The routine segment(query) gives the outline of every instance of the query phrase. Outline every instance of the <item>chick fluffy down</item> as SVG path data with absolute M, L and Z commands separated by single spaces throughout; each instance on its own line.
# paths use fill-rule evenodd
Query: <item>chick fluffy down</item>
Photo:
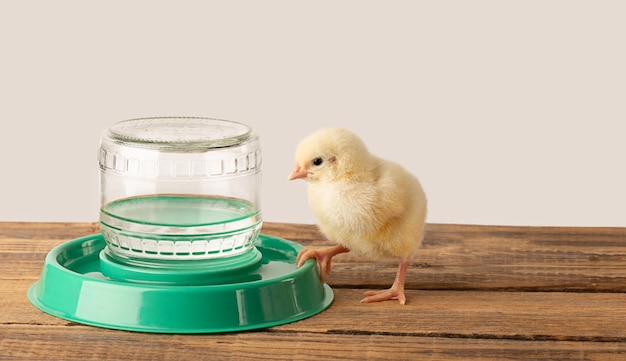
M 426 212 L 426 197 L 417 179 L 397 164 L 380 160 L 379 177 L 359 181 L 341 180 L 326 185 L 314 184 L 309 185 L 309 201 L 321 231 L 330 239 L 339 243 L 364 256 L 380 258 L 410 258 L 422 242 Z

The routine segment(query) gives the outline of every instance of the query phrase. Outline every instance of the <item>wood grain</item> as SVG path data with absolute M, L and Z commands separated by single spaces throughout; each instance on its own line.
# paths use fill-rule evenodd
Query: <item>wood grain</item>
M 392 282 L 396 267 L 395 262 L 363 259 L 354 254 L 338 255 L 333 262 L 333 271 L 328 280 L 335 294 L 335 300 L 329 309 L 316 316 L 297 322 L 268 329 L 228 334 L 188 335 L 165 335 L 118 331 L 86 326 L 53 317 L 34 308 L 26 298 L 26 291 L 38 278 L 46 255 L 53 247 L 71 239 L 99 232 L 97 223 L 0 223 L 0 360 L 100 360 L 104 359 L 153 360 L 213 359 L 218 360 L 297 360 L 344 359 L 399 360 L 429 359 L 448 360 L 626 360 L 626 228 L 503 227 L 429 224 L 423 245 L 408 274 L 408 304 L 402 307 L 395 302 L 364 304 L 358 302 L 364 289 L 387 287 Z M 265 222 L 263 233 L 292 240 L 306 246 L 322 246 L 332 244 L 319 233 L 315 226 Z
M 497 227 L 430 224 L 427 229 L 423 245 L 412 263 L 407 276 L 407 287 L 412 289 L 435 290 L 494 290 L 626 292 L 626 230 L 619 228 L 575 228 L 539 227 Z M 333 272 L 327 281 L 335 287 L 372 288 L 388 287 L 393 281 L 398 266 L 395 260 L 381 261 L 361 258 L 353 254 L 342 254 L 333 259 Z M 314 226 L 297 226 L 285 227 L 269 223 L 263 230 L 268 234 L 285 234 L 304 245 L 317 247 L 330 244 L 316 230 Z
M 424 243 L 408 271 L 407 288 L 427 290 L 504 290 L 551 291 L 626 292 L 626 230 L 621 228 L 500 227 L 429 224 Z M 25 267 L 41 267 L 37 262 L 42 262 L 50 249 L 68 240 L 98 232 L 97 223 L 44 223 L 28 226 L 26 231 L 22 223 L 3 223 L 0 229 L 3 249 L 0 259 L 11 256 L 12 264 L 5 262 L 0 263 L 0 277 L 17 277 Z M 361 258 L 354 254 L 338 255 L 333 261 L 333 272 L 327 281 L 334 287 L 363 288 L 377 288 L 390 286 L 398 266 L 394 260 L 381 261 Z M 322 246 L 332 244 L 321 235 L 313 225 L 281 224 L 265 222 L 263 233 L 289 239 L 306 246 Z
M 0 343 L 0 354 L 3 360 L 133 360 L 137 361 L 152 360 L 343 360 L 349 359 L 364 360 L 418 360 L 425 359 L 450 361 L 475 360 L 623 360 L 626 353 L 626 344 L 618 342 L 593 342 L 457 338 L 435 336 L 427 337 L 401 335 L 361 334 L 323 334 L 305 331 L 297 332 L 278 330 L 269 330 L 231 334 L 203 335 L 177 335 L 141 334 L 121 331 L 101 330 L 79 325 L 62 327 L 14 325 L 9 333 L 4 333 Z
M 582 293 L 536 292 L 530 293 L 512 292 L 456 291 L 407 291 L 409 302 L 404 306 L 391 302 L 360 304 L 361 290 L 334 288 L 335 299 L 330 308 L 316 316 L 291 324 L 275 327 L 279 330 L 340 334 L 369 334 L 404 335 L 428 337 L 443 335 L 458 338 L 472 338 L 532 340 L 626 342 L 626 322 L 617 322 L 626 319 L 626 294 L 614 293 Z M 0 319 L 9 324 L 67 325 L 73 324 L 34 310 L 26 298 L 26 292 L 31 283 L 27 281 L 3 282 L 8 294 L 0 300 Z M 593 323 L 586 322 L 593 317 Z

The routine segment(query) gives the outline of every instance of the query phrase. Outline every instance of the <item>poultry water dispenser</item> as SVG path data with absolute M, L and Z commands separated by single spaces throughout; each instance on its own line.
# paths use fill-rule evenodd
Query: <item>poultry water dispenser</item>
M 321 281 L 314 259 L 296 268 L 296 255 L 303 247 L 291 241 L 261 234 L 262 219 L 260 203 L 262 159 L 259 138 L 249 126 L 231 121 L 188 117 L 159 117 L 127 120 L 114 124 L 102 133 L 99 152 L 101 206 L 100 213 L 100 233 L 69 241 L 52 249 L 46 257 L 40 279 L 28 290 L 28 299 L 39 309 L 54 316 L 84 324 L 122 330 L 165 333 L 199 333 L 228 332 L 270 327 L 310 317 L 326 309 L 333 300 L 332 289 Z

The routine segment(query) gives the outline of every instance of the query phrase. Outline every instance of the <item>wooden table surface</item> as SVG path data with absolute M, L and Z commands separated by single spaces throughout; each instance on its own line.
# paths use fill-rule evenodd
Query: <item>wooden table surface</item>
M 26 297 L 27 289 L 38 279 L 46 255 L 53 247 L 72 239 L 99 232 L 96 223 L 0 223 L 0 360 L 309 360 L 332 359 L 387 360 L 626 360 L 626 228 L 505 227 L 429 224 L 421 251 L 410 267 L 407 277 L 407 304 L 403 307 L 395 301 L 371 304 L 358 303 L 364 290 L 389 287 L 396 271 L 395 262 L 374 262 L 349 254 L 338 255 L 333 261 L 333 272 L 327 280 L 335 294 L 334 302 L 326 311 L 304 320 L 267 329 L 237 333 L 190 335 L 151 334 L 113 330 L 82 325 L 50 316 L 31 305 Z M 303 245 L 320 246 L 329 244 L 312 225 L 282 224 L 265 222 L 262 233 L 295 241 Z

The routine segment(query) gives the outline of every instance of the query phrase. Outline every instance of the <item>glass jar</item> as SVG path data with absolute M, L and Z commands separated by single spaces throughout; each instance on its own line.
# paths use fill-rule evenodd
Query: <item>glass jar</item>
M 115 124 L 105 130 L 101 137 L 99 157 L 101 196 L 100 227 L 110 254 L 116 258 L 126 260 L 166 261 L 171 260 L 201 260 L 226 257 L 241 254 L 253 248 L 262 224 L 260 205 L 261 175 L 261 155 L 259 139 L 250 127 L 244 124 L 218 119 L 188 117 L 158 117 L 126 120 Z

